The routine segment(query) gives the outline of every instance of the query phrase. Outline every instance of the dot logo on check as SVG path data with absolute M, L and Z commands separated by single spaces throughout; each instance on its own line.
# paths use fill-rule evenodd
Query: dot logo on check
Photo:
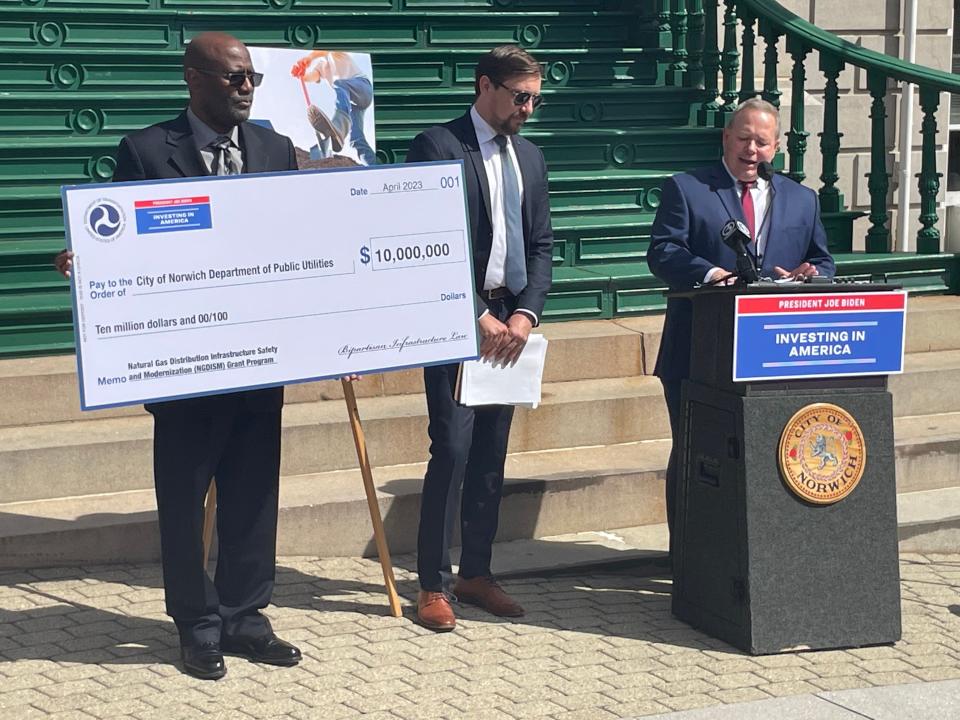
M 87 209 L 85 216 L 85 226 L 89 234 L 96 240 L 103 242 L 113 242 L 122 232 L 125 225 L 125 219 L 124 214 L 120 206 L 112 200 L 101 198 L 92 203 Z

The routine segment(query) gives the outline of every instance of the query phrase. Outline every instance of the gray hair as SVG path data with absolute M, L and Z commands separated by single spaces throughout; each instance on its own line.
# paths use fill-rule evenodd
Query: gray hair
M 770 114 L 776 119 L 776 136 L 778 140 L 781 135 L 781 127 L 780 114 L 777 108 L 769 102 L 758 97 L 754 97 L 746 100 L 739 104 L 727 120 L 725 127 L 731 128 L 740 114 L 745 111 L 751 110 L 763 112 Z

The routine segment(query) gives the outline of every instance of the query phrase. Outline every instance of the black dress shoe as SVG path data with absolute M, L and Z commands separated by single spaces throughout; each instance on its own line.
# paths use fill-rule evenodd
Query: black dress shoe
M 272 633 L 255 636 L 248 636 L 238 635 L 232 636 L 222 635 L 221 640 L 221 647 L 224 652 L 242 656 L 254 662 L 283 666 L 294 666 L 302 659 L 301 651 L 295 646 L 280 639 Z
M 220 645 L 215 642 L 206 642 L 194 645 L 181 645 L 181 655 L 184 668 L 187 674 L 200 679 L 215 680 L 223 677 L 226 673 L 226 667 Z

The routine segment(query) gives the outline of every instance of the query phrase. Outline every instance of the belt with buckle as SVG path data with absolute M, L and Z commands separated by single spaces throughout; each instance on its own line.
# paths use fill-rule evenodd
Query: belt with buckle
M 511 296 L 510 290 L 506 287 L 493 288 L 495 289 L 481 291 L 481 297 L 486 300 L 496 300 Z

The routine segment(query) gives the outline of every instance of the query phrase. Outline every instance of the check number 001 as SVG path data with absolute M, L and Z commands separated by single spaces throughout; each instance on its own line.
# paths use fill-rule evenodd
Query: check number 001
M 368 265 L 374 270 L 381 270 L 463 262 L 465 258 L 463 233 L 458 230 L 411 235 L 371 238 L 368 245 L 360 248 L 361 264 Z

